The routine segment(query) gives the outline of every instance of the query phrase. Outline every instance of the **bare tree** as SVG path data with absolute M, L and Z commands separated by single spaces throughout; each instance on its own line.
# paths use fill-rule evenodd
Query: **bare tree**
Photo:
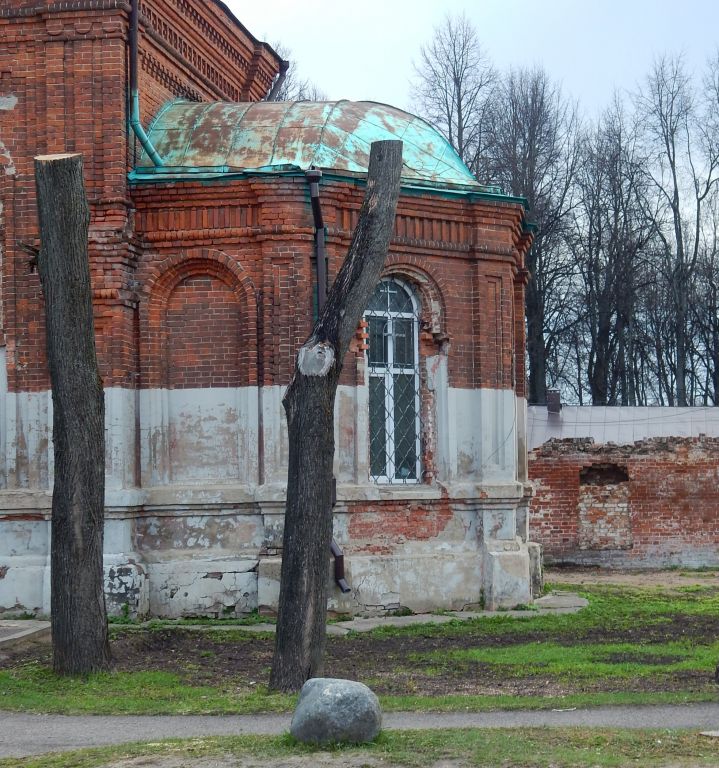
M 486 162 L 486 174 L 507 192 L 528 199 L 531 217 L 539 226 L 526 259 L 530 277 L 526 295 L 529 402 L 542 403 L 546 400 L 547 362 L 555 347 L 578 321 L 569 304 L 575 267 L 564 248 L 564 239 L 572 206 L 573 180 L 578 160 L 578 119 L 576 106 L 564 97 L 559 86 L 551 81 L 541 68 L 513 70 L 502 78 L 494 94 L 491 113 L 492 135 Z
M 599 119 L 595 128 L 585 134 L 582 144 L 581 160 L 576 173 L 576 204 L 573 215 L 573 225 L 568 240 L 574 260 L 580 270 L 576 304 L 582 308 L 582 334 L 587 346 L 586 375 L 592 405 L 636 405 L 636 395 L 631 369 L 631 357 L 636 348 L 635 330 L 638 296 L 641 287 L 643 251 L 655 232 L 652 217 L 647 216 L 646 183 L 642 158 L 637 147 L 636 133 L 619 98 L 615 96 L 613 104 Z
M 656 193 L 657 229 L 663 245 L 662 270 L 668 285 L 672 312 L 672 355 L 663 362 L 664 367 L 671 367 L 674 392 L 668 397 L 679 406 L 688 405 L 687 378 L 690 368 L 688 333 L 691 287 L 697 267 L 701 237 L 703 207 L 717 183 L 719 164 L 719 143 L 717 133 L 719 114 L 719 78 L 716 61 L 711 67 L 702 94 L 698 97 L 687 74 L 681 56 L 663 56 L 656 61 L 643 87 L 636 96 L 635 103 L 650 161 L 646 171 Z
M 287 691 L 298 690 L 308 678 L 321 675 L 326 632 L 327 588 L 332 522 L 331 488 L 334 447 L 334 400 L 344 357 L 364 311 L 379 279 L 393 230 L 402 168 L 402 141 L 381 141 L 371 145 L 366 192 L 348 254 L 331 289 L 311 335 L 299 351 L 295 371 L 283 400 L 288 422 L 289 462 L 277 631 L 270 681 L 271 689 Z
M 108 668 L 110 657 L 103 582 L 104 460 L 104 409 L 103 390 L 96 358 L 88 249 L 89 210 L 82 183 L 82 155 L 65 154 L 35 157 L 35 170 L 41 246 L 37 261 L 45 300 L 48 357 L 53 399 L 54 482 L 52 504 L 51 581 L 51 614 L 54 670 L 61 674 L 84 674 Z
M 481 158 L 486 146 L 490 98 L 496 78 L 495 71 L 482 49 L 475 28 L 463 13 L 456 17 L 447 15 L 441 25 L 436 28 L 431 42 L 420 49 L 420 60 L 415 66 L 417 80 L 413 87 L 413 98 L 417 111 L 435 125 L 443 134 L 472 172 L 477 176 L 482 170 Z
M 699 402 L 704 405 L 719 405 L 719 200 L 716 191 L 707 202 L 701 236 L 701 241 L 690 303 L 689 328 L 689 336 L 692 360 L 690 386 L 694 394 L 690 401 Z
M 325 101 L 328 97 L 317 85 L 307 78 L 301 78 L 298 71 L 297 62 L 293 59 L 291 50 L 282 43 L 278 42 L 273 44 L 274 49 L 282 59 L 289 61 L 289 68 L 280 87 L 273 97 L 273 101 Z

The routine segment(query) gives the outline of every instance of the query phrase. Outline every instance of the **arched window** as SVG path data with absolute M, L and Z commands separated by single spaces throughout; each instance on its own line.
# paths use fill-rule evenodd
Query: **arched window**
M 415 483 L 421 478 L 420 457 L 420 420 L 418 337 L 418 304 L 410 288 L 397 279 L 382 279 L 378 285 L 365 313 L 369 328 L 369 347 L 368 351 L 369 385 L 370 475 L 376 483 Z

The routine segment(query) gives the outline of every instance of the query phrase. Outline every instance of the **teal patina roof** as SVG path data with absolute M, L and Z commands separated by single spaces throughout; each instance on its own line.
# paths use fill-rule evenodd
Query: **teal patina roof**
M 295 170 L 305 171 L 311 167 L 342 172 L 364 174 L 367 170 L 371 142 L 379 140 L 400 138 L 403 142 L 403 178 L 406 182 L 443 186 L 469 186 L 482 189 L 452 147 L 440 133 L 421 118 L 387 105 L 371 102 L 305 102 L 203 103 L 172 101 L 161 110 L 147 134 L 165 163 L 163 167 L 154 169 L 144 151 L 133 176 L 138 179 L 151 175 L 176 174 L 181 171 L 213 175 L 236 172 L 280 173 Z

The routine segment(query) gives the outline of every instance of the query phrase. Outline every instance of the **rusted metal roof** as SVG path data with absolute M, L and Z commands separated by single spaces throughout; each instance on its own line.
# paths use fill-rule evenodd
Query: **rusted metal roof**
M 367 171 L 370 147 L 373 141 L 396 138 L 403 140 L 403 180 L 441 186 L 457 186 L 481 188 L 446 139 L 429 124 L 420 118 L 390 106 L 373 102 L 305 102 L 203 103 L 172 101 L 161 110 L 148 132 L 151 140 L 164 162 L 164 167 L 152 169 L 148 158 L 143 152 L 135 176 L 174 174 L 181 170 L 212 175 L 242 171 L 271 172 L 304 171 L 312 167 L 343 172 L 363 174 Z

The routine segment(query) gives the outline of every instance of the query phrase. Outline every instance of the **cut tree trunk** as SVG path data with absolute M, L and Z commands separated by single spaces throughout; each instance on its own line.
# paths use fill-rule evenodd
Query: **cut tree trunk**
M 88 247 L 89 210 L 83 187 L 81 154 L 39 156 L 34 159 L 41 246 L 37 261 L 45 300 L 47 349 L 53 400 L 54 481 L 52 504 L 51 573 L 51 616 L 54 670 L 59 674 L 76 675 L 107 669 L 110 658 L 103 577 L 104 469 L 105 465 L 103 389 L 96 358 Z
M 384 141 L 372 143 L 365 196 L 349 250 L 311 335 L 299 351 L 294 375 L 283 400 L 288 423 L 289 463 L 281 577 L 276 639 L 269 687 L 275 690 L 297 691 L 309 677 L 321 676 L 325 643 L 330 544 L 332 536 L 332 476 L 334 449 L 334 399 L 344 357 L 381 274 L 393 229 L 402 169 L 402 141 Z

